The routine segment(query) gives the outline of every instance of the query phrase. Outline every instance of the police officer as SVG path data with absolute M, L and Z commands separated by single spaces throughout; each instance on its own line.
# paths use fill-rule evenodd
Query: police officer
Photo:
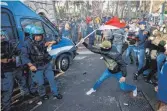
M 49 39 L 43 36 L 44 32 L 42 28 L 34 25 L 27 25 L 24 30 L 27 35 L 29 34 L 29 36 L 27 40 L 25 42 L 23 47 L 22 48 L 22 60 L 24 64 L 27 64 L 31 72 L 31 75 L 34 82 L 37 83 L 38 89 L 38 93 L 41 98 L 41 99 L 45 100 L 50 98 L 49 97 L 46 93 L 44 85 L 44 75 L 48 80 L 54 97 L 58 98 L 56 99 L 61 99 L 62 97 L 62 95 L 58 93 L 54 78 L 54 73 L 52 67 L 51 61 L 52 57 L 48 54 L 47 49 L 49 47 L 50 47 L 57 42 L 53 40 L 46 40 Z
M 18 54 L 19 53 L 17 47 L 17 43 L 15 46 L 10 42 L 8 37 L 6 33 L 3 31 L 1 31 L 1 67 L 2 65 L 1 70 L 2 88 L 1 87 L 2 95 L 2 108 L 4 111 L 8 111 L 11 110 L 11 100 L 14 84 L 14 79 L 15 77 L 18 83 L 19 83 L 20 89 L 22 93 L 22 95 L 29 95 L 29 91 L 26 85 L 26 79 L 24 75 L 23 77 L 22 69 L 21 69 L 19 64 L 16 64 L 18 61 Z M 17 54 L 17 57 L 13 57 L 16 56 Z

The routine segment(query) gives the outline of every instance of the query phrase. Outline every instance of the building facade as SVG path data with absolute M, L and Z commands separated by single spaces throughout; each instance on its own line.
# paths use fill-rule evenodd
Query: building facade
M 37 1 L 33 0 L 33 1 L 26 0 L 21 2 L 23 2 L 23 3 L 29 7 L 38 14 L 40 14 L 46 16 L 51 22 L 56 23 L 56 16 L 54 8 L 54 2 L 50 1 Z

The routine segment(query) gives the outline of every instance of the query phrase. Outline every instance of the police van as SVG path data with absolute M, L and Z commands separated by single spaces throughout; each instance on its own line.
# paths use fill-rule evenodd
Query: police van
M 55 28 L 54 26 L 46 17 L 38 15 L 27 6 L 22 3 L 23 2 L 17 1 L 2 1 L 0 2 L 1 6 L 1 30 L 5 31 L 8 35 L 11 41 L 19 41 L 19 47 L 20 49 L 22 45 L 25 40 L 25 36 L 24 31 L 25 26 L 29 25 L 30 24 L 34 24 L 43 28 L 44 32 L 44 37 L 52 37 L 59 41 L 57 44 L 53 45 L 50 51 L 48 51 L 49 53 L 53 58 L 53 62 L 56 70 L 62 71 L 66 71 L 69 67 L 73 60 L 76 55 L 76 49 L 75 45 L 70 39 L 62 37 L 59 37 L 58 33 Z

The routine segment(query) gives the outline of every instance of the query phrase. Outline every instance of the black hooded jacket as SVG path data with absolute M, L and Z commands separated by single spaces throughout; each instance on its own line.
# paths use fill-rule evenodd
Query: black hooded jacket
M 104 60 L 111 59 L 113 59 L 118 65 L 118 67 L 117 68 L 113 70 L 109 70 L 112 74 L 115 73 L 122 71 L 120 72 L 122 72 L 122 76 L 126 77 L 127 73 L 126 66 L 126 64 L 122 58 L 122 55 L 117 51 L 115 47 L 112 47 L 112 49 L 107 51 L 93 47 L 88 46 L 88 44 L 84 42 L 83 44 L 86 48 L 95 53 L 100 54 L 103 56 Z

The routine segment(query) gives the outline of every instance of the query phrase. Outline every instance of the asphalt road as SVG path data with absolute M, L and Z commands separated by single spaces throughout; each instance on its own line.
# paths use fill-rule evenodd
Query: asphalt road
M 27 110 L 34 111 L 154 111 L 156 100 L 156 96 L 152 86 L 146 83 L 145 84 L 141 77 L 137 82 L 132 80 L 132 75 L 134 71 L 135 73 L 136 67 L 136 66 L 131 65 L 127 67 L 128 73 L 127 79 L 127 83 L 137 85 L 139 92 L 138 90 L 138 95 L 136 98 L 132 97 L 132 93 L 124 92 L 119 89 L 118 83 L 116 79 L 112 78 L 107 79 L 96 92 L 89 96 L 85 94 L 94 84 L 106 68 L 103 62 L 103 60 L 100 60 L 100 55 L 94 54 L 84 49 L 83 48 L 80 52 L 79 50 L 80 55 L 77 56 L 67 72 L 63 75 L 57 78 L 56 80 L 58 84 L 59 90 L 63 95 L 63 99 L 61 100 L 53 99 L 51 93 L 50 95 L 50 99 L 42 103 L 42 105 L 35 105 Z

